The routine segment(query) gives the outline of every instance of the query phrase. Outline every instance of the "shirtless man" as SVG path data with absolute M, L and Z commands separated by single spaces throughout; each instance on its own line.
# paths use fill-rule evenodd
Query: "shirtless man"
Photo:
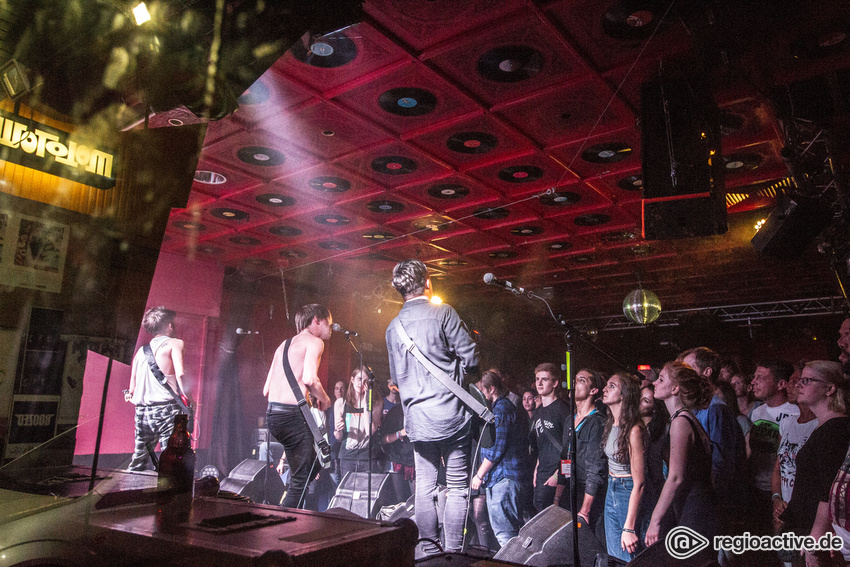
M 319 465 L 313 445 L 313 438 L 284 372 L 283 363 L 283 354 L 286 343 L 290 342 L 288 360 L 297 382 L 305 396 L 311 398 L 319 410 L 330 408 L 330 400 L 321 383 L 317 374 L 325 342 L 331 335 L 332 316 L 327 308 L 319 304 L 307 304 L 299 310 L 295 318 L 297 335 L 281 344 L 276 350 L 262 394 L 268 397 L 267 421 L 269 432 L 282 444 L 290 467 L 291 477 L 290 484 L 282 505 L 291 508 L 302 507 L 308 483 L 317 475 Z
M 182 411 L 171 394 L 154 376 L 142 348 L 136 354 L 133 361 L 129 386 L 124 392 L 124 401 L 135 404 L 135 450 L 128 470 L 145 470 L 158 440 L 162 449 L 165 449 L 174 426 L 174 417 Z M 184 392 L 183 381 L 184 371 L 183 356 L 184 340 L 174 338 L 175 331 L 174 320 L 176 316 L 175 312 L 162 306 L 149 308 L 144 314 L 142 323 L 144 330 L 153 335 L 150 345 L 157 363 L 172 390 L 179 394 Z

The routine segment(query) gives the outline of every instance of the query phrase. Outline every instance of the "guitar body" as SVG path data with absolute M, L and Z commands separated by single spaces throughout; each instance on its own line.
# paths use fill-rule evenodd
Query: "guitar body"
M 315 421 L 321 436 L 320 440 L 314 440 L 314 446 L 320 465 L 325 469 L 330 468 L 331 464 L 331 454 L 330 445 L 328 441 L 328 432 L 326 414 L 322 411 L 314 407 L 309 408 L 312 416 Z

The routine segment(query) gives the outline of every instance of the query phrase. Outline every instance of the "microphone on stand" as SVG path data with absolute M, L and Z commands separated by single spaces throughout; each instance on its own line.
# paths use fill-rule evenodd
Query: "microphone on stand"
M 253 331 L 240 328 L 238 328 L 234 331 L 239 335 L 258 335 L 261 333 L 258 331 Z
M 335 322 L 331 327 L 333 331 L 340 332 L 344 333 L 347 336 L 359 336 L 357 332 L 349 331 L 345 329 Z
M 491 273 L 485 274 L 483 279 L 486 284 L 491 285 L 496 285 L 504 288 L 515 293 L 524 294 L 525 292 L 524 288 L 514 285 L 511 281 L 504 280 L 497 278 Z

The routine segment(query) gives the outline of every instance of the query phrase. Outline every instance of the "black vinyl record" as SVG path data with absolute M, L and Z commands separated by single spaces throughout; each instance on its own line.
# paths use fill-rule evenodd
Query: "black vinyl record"
M 474 217 L 484 220 L 497 220 L 505 218 L 510 215 L 510 211 L 506 208 L 494 207 L 496 208 L 488 207 L 476 209 L 473 213 Z
M 502 169 L 498 174 L 498 178 L 503 181 L 516 184 L 533 182 L 543 178 L 544 172 L 540 167 L 529 165 L 519 165 Z
M 621 0 L 610 7 L 603 17 L 602 24 L 603 31 L 610 37 L 621 40 L 638 41 L 646 39 L 651 35 L 659 23 L 661 15 L 659 2 L 650 0 Z
M 328 250 L 345 250 L 351 247 L 350 245 L 344 242 L 338 241 L 323 241 L 318 243 L 318 247 Z
M 388 200 L 378 200 L 369 202 L 366 206 L 370 211 L 383 214 L 391 214 L 398 213 L 404 210 L 404 205 L 400 202 Z
M 427 90 L 418 88 L 409 87 L 405 88 L 397 88 L 386 91 L 379 96 L 378 101 L 379 106 L 384 110 L 390 113 L 401 116 L 419 116 L 427 114 L 431 112 L 436 108 L 437 102 L 437 97 L 431 92 Z
M 314 216 L 314 220 L 320 224 L 332 226 L 342 226 L 346 225 L 350 223 L 350 219 L 341 215 L 335 214 L 325 214 L 321 215 Z
M 542 69 L 544 62 L 544 56 L 538 51 L 528 46 L 515 45 L 498 47 L 487 52 L 477 62 L 477 72 L 486 79 L 502 83 L 509 83 L 518 82 L 534 76 Z
M 434 198 L 444 200 L 452 200 L 465 198 L 469 195 L 470 191 L 468 188 L 458 184 L 438 184 L 432 186 L 427 189 L 427 193 Z
M 631 175 L 621 179 L 617 182 L 617 186 L 621 189 L 627 191 L 638 191 L 642 190 L 643 186 L 643 182 L 642 175 Z
M 346 64 L 354 60 L 357 56 L 358 51 L 355 43 L 343 34 L 339 33 L 313 38 L 308 47 L 302 41 L 298 41 L 290 50 L 294 57 L 300 61 L 309 65 L 320 68 L 335 68 Z
M 309 255 L 305 252 L 300 250 L 286 249 L 279 252 L 279 257 L 284 258 L 305 258 Z
M 791 45 L 791 53 L 795 58 L 808 60 L 823 58 L 845 53 L 850 49 L 850 28 L 846 25 L 837 23 L 823 29 L 805 34 L 795 40 Z
M 212 216 L 219 219 L 231 221 L 241 221 L 249 218 L 249 213 L 241 210 L 230 208 L 215 208 L 210 210 L 211 217 Z
M 372 169 L 377 172 L 390 175 L 400 175 L 412 173 L 417 169 L 417 165 L 414 160 L 401 156 L 381 156 L 373 160 L 371 164 Z
M 311 179 L 307 182 L 310 188 L 319 191 L 330 193 L 342 193 L 347 191 L 352 187 L 348 180 L 342 178 L 331 176 L 319 176 Z
M 511 234 L 518 236 L 532 236 L 541 234 L 544 232 L 544 228 L 540 226 L 530 225 L 524 225 L 526 226 L 521 226 L 511 229 Z
M 573 247 L 572 243 L 564 241 L 557 241 L 547 244 L 546 247 L 547 249 L 553 252 L 561 252 L 569 250 Z
M 582 196 L 577 193 L 566 191 L 559 191 L 557 192 L 544 194 L 540 198 L 541 203 L 546 206 L 557 207 L 570 206 L 580 201 Z
M 452 135 L 446 142 L 448 148 L 455 152 L 467 154 L 482 154 L 490 151 L 498 145 L 498 139 L 493 135 L 481 132 L 462 132 Z
M 266 206 L 281 207 L 293 206 L 296 202 L 294 198 L 287 195 L 272 193 L 258 195 L 255 199 L 256 201 Z
M 262 242 L 256 238 L 242 235 L 244 236 L 235 236 L 228 239 L 231 243 L 244 246 L 255 246 L 260 244 Z
M 607 164 L 621 161 L 629 157 L 633 151 L 631 147 L 625 143 L 621 142 L 609 142 L 595 145 L 589 148 L 582 153 L 582 159 L 587 162 L 601 164 Z
M 249 146 L 238 149 L 237 156 L 242 162 L 251 165 L 265 167 L 272 167 L 280 165 L 284 163 L 286 158 L 284 154 L 272 148 L 257 146 Z
M 727 156 L 723 156 L 724 163 L 724 167 L 726 174 L 733 174 L 745 171 L 750 171 L 759 167 L 763 161 L 762 155 L 751 153 L 737 153 Z
M 515 251 L 503 250 L 501 251 L 491 252 L 488 254 L 490 258 L 499 259 L 509 259 L 517 257 L 518 255 Z

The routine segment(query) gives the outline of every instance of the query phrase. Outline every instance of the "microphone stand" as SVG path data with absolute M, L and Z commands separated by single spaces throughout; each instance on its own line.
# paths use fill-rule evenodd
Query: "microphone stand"
M 375 379 L 372 369 L 364 364 L 362 352 L 356 346 L 351 339 L 351 333 L 344 332 L 346 339 L 359 358 L 359 368 L 365 368 L 367 373 L 368 383 L 366 403 L 366 411 L 368 412 L 367 427 L 368 474 L 367 483 L 367 519 L 371 519 L 372 507 L 372 453 L 373 449 L 372 420 L 372 392 Z
M 572 512 L 573 562 L 574 567 L 581 567 L 581 560 L 579 550 L 578 525 L 576 518 L 578 503 L 578 498 L 576 477 L 577 469 L 577 443 L 575 425 L 575 416 L 577 411 L 572 376 L 574 339 L 579 338 L 620 367 L 637 374 L 635 370 L 619 361 L 610 354 L 593 343 L 586 340 L 578 329 L 568 324 L 563 316 L 554 313 L 545 298 L 528 291 L 509 288 L 509 290 L 519 295 L 524 295 L 530 299 L 538 299 L 545 304 L 551 317 L 558 325 L 566 330 L 564 337 L 566 342 L 566 358 L 567 364 L 566 375 L 570 409 L 569 439 L 570 447 L 570 503 Z

